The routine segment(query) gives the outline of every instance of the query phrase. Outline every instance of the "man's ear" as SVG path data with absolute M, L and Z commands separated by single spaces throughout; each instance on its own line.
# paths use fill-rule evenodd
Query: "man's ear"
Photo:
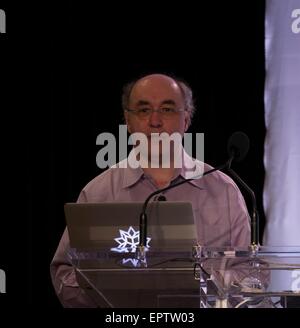
M 187 111 L 185 111 L 185 126 L 184 131 L 186 132 L 190 126 L 191 122 L 191 120 L 190 113 Z
M 124 112 L 124 116 L 125 122 L 126 123 L 128 132 L 131 134 L 131 129 L 128 117 L 128 113 L 126 112 Z

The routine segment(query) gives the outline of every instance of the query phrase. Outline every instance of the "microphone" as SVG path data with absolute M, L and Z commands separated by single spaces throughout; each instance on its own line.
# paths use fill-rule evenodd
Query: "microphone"
M 249 144 L 250 144 L 248 136 L 244 133 L 239 131 L 232 134 L 228 141 L 227 147 L 228 155 L 233 158 L 234 162 L 239 162 L 243 160 L 247 154 L 249 149 Z
M 226 163 L 207 171 L 203 173 L 202 177 L 209 174 L 214 172 L 214 171 L 227 169 L 240 184 L 250 193 L 252 200 L 253 208 L 252 212 L 251 229 L 251 242 L 252 246 L 256 246 L 258 243 L 258 213 L 256 205 L 256 200 L 255 195 L 251 188 L 243 181 L 231 167 L 232 161 L 239 162 L 244 159 L 249 149 L 249 139 L 245 133 L 241 132 L 236 132 L 229 138 L 228 142 L 227 147 L 229 158 Z M 145 250 L 147 238 L 147 216 L 146 212 L 147 206 L 152 197 L 156 195 L 178 186 L 184 183 L 194 180 L 200 176 L 188 179 L 186 179 L 181 181 L 164 188 L 156 190 L 148 196 L 143 205 L 142 211 L 140 215 L 140 240 L 138 249 L 139 253 L 138 257 L 143 259 L 145 262 Z M 161 197 L 165 198 L 165 196 L 159 196 L 158 199 Z
M 140 215 L 140 226 L 139 224 L 140 237 L 139 248 L 140 246 L 139 252 L 144 255 L 141 255 L 139 257 L 145 258 L 144 251 L 140 250 L 143 248 L 143 250 L 146 246 L 147 236 L 147 213 L 146 215 L 147 206 L 150 200 L 156 195 L 168 190 L 176 187 L 180 185 L 196 179 L 197 178 L 199 178 L 199 176 L 196 177 L 183 180 L 164 188 L 160 189 L 157 190 L 151 193 L 146 199 L 143 205 L 142 211 Z M 212 173 L 215 171 L 225 169 L 230 164 L 228 160 L 226 163 L 205 172 L 204 172 L 202 176 Z M 166 200 L 165 196 L 162 195 L 158 197 L 158 200 Z
M 140 265 L 147 266 L 146 255 L 147 230 L 147 213 L 146 215 L 147 206 L 152 197 L 163 192 L 176 187 L 180 185 L 196 179 L 200 177 L 199 176 L 192 178 L 183 180 L 176 183 L 167 187 L 157 190 L 151 193 L 146 199 L 143 205 L 142 211 L 140 215 L 139 232 L 139 244 L 136 249 L 136 257 L 139 261 Z M 208 171 L 204 172 L 202 176 L 206 175 L 218 170 L 221 170 L 229 166 L 229 160 L 224 164 L 219 166 Z M 162 195 L 158 196 L 158 200 L 166 201 L 166 197 Z
M 228 172 L 243 186 L 246 191 L 250 194 L 252 203 L 251 228 L 251 243 L 252 247 L 258 246 L 259 242 L 259 215 L 258 213 L 256 199 L 254 191 L 249 187 L 231 167 L 232 161 L 239 162 L 244 159 L 249 149 L 249 144 L 250 144 L 248 136 L 242 132 L 235 132 L 228 140 L 227 148 L 228 154 L 230 157 L 229 164 L 227 168 Z

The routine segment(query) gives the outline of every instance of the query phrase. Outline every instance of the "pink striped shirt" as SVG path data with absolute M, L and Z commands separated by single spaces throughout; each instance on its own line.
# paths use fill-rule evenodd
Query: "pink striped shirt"
M 168 201 L 187 201 L 192 203 L 199 244 L 207 246 L 237 246 L 242 247 L 250 245 L 250 228 L 248 212 L 242 195 L 238 188 L 231 178 L 221 172 L 216 172 L 183 184 L 164 193 Z M 144 201 L 148 195 L 158 189 L 151 177 L 147 176 L 141 168 L 128 168 L 110 168 L 89 182 L 79 195 L 78 202 L 88 202 L 92 203 L 118 201 Z M 96 305 L 79 286 L 76 280 L 74 269 L 69 262 L 66 255 L 69 245 L 69 239 L 67 230 L 65 230 L 51 264 L 51 277 L 56 292 L 64 307 L 95 307 Z M 171 184 L 189 177 L 188 170 L 195 161 L 185 153 L 183 159 L 184 164 L 178 175 L 172 180 Z M 208 164 L 204 164 L 204 172 L 212 168 Z

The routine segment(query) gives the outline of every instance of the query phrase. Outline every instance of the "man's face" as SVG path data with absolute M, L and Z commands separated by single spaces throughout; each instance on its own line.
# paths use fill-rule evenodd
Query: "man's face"
M 174 80 L 166 76 L 155 74 L 143 78 L 136 83 L 132 90 L 129 103 L 129 108 L 131 112 L 125 112 L 125 117 L 129 132 L 132 133 L 138 132 L 143 133 L 148 137 L 150 137 L 151 133 L 160 133 L 165 132 L 171 135 L 172 133 L 177 132 L 183 136 L 183 133 L 187 130 L 189 114 L 185 109 L 185 105 L 180 88 Z M 138 111 L 142 110 L 146 111 L 151 110 L 155 111 L 146 117 L 142 118 L 132 111 L 134 110 Z M 179 111 L 172 115 L 166 117 L 164 114 L 157 112 L 157 110 Z
M 189 114 L 185 109 L 185 103 L 180 88 L 174 80 L 167 76 L 155 74 L 145 77 L 138 81 L 133 88 L 130 96 L 129 107 L 125 115 L 126 122 L 130 133 L 142 133 L 147 137 L 148 143 L 147 149 L 142 147 L 141 158 L 155 159 L 162 163 L 162 154 L 173 161 L 178 151 L 179 147 L 178 143 L 170 142 L 168 148 L 163 148 L 162 142 L 152 137 L 151 140 L 151 134 L 157 134 L 166 133 L 170 136 L 174 133 L 179 133 L 182 137 L 188 126 L 189 118 Z M 180 139 L 179 144 L 181 145 Z

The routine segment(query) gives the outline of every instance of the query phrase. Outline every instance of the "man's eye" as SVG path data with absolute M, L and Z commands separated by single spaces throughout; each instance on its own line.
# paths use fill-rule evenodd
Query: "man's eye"
M 152 109 L 146 108 L 142 108 L 137 111 L 140 113 L 149 113 L 151 110 Z
M 167 113 L 171 113 L 175 112 L 174 108 L 171 108 L 165 107 L 161 109 L 162 112 Z

